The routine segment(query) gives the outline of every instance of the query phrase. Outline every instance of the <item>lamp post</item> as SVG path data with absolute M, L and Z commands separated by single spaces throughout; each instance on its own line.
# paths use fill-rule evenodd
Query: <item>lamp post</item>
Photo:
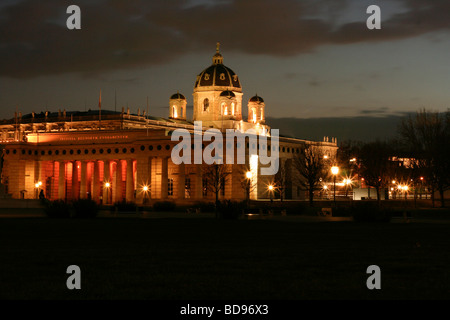
M 339 172 L 339 167 L 335 166 L 334 165 L 331 169 L 331 171 L 334 177 L 334 203 L 336 206 L 336 177 Z
M 424 177 L 420 177 L 421 183 L 420 195 L 420 199 L 422 199 L 423 187 L 423 185 Z
M 270 199 L 271 203 L 273 202 L 273 189 L 274 189 L 273 185 L 270 185 L 268 186 Z
M 39 193 L 39 187 L 40 187 L 39 183 L 37 183 L 35 184 L 36 192 L 36 199 L 38 199 Z
M 148 186 L 144 186 L 143 188 L 144 194 L 144 201 L 143 201 L 145 205 L 147 202 L 147 198 Z
M 110 183 L 108 182 L 105 183 L 106 191 L 106 195 L 105 204 L 108 204 L 109 200 L 109 193 Z

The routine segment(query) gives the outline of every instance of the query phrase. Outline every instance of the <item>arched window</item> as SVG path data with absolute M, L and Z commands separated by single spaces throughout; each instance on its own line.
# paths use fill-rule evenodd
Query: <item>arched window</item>
M 226 103 L 222 103 L 221 105 L 222 109 L 222 114 L 224 115 L 228 115 L 228 107 Z
M 177 116 L 177 111 L 176 106 L 173 106 L 173 118 L 177 118 L 178 114 Z
M 234 101 L 231 105 L 231 115 L 233 115 L 234 117 L 235 113 L 235 104 Z
M 256 113 L 256 109 L 254 108 L 252 108 L 252 112 L 253 122 L 256 123 L 257 118 Z
M 261 107 L 260 112 L 260 119 L 261 121 L 264 120 L 264 111 Z
M 183 117 L 184 117 L 183 107 L 181 107 L 180 110 L 180 116 Z
M 209 105 L 209 99 L 205 98 L 203 102 L 203 111 L 208 111 Z

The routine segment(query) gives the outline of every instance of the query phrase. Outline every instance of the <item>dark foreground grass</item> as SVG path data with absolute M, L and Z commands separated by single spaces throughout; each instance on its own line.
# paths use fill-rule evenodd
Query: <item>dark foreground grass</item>
M 450 299 L 450 224 L 359 224 L 350 222 L 318 223 L 292 223 L 276 221 L 228 221 L 209 219 L 125 219 L 57 220 L 38 218 L 34 219 L 0 219 L 1 250 L 0 281 L 0 299 L 262 299 Z M 66 267 L 74 264 L 81 268 L 82 275 L 81 290 L 70 291 L 66 287 Z M 367 267 L 373 264 L 380 265 L 382 274 L 382 289 L 371 291 L 366 288 Z

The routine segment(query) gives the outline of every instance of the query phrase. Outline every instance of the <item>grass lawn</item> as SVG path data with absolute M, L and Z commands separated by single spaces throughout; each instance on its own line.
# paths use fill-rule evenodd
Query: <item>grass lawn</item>
M 350 222 L 329 222 L 315 223 L 260 220 L 240 220 L 232 221 L 209 219 L 125 219 L 62 220 L 42 218 L 24 218 L 16 219 L 2 218 L 0 222 L 0 299 L 190 299 L 280 299 L 287 300 L 310 299 L 450 299 L 450 224 L 417 223 L 361 224 Z M 368 290 L 366 268 L 373 264 L 381 266 L 381 290 Z M 70 265 L 78 265 L 81 269 L 81 290 L 68 290 L 66 268 Z

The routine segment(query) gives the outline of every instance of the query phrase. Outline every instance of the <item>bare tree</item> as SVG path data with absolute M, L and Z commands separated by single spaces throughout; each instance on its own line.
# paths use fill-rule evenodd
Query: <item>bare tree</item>
M 283 201 L 285 193 L 286 187 L 287 189 L 286 167 L 285 163 L 281 160 L 279 163 L 279 168 L 277 173 L 275 174 L 274 179 L 274 186 L 275 190 L 277 190 L 280 196 L 280 201 Z
M 312 206 L 314 197 L 314 191 L 321 189 L 320 184 L 321 179 L 324 180 L 329 176 L 329 166 L 324 158 L 324 155 L 320 148 L 320 147 L 308 144 L 303 148 L 301 150 L 294 159 L 293 164 L 299 175 L 298 180 L 299 184 L 305 188 L 308 192 L 310 205 Z
M 252 177 L 251 178 L 247 177 L 248 172 L 252 172 L 251 171 L 248 165 L 241 165 L 239 169 L 240 181 L 241 186 L 244 190 L 246 193 L 246 197 L 247 203 L 248 203 L 250 199 L 250 195 L 255 189 L 257 185 L 257 180 Z
M 399 130 L 401 136 L 411 156 L 418 160 L 422 165 L 421 169 L 426 172 L 427 178 L 427 182 L 431 188 L 432 197 L 434 206 L 434 191 L 438 190 L 440 194 L 441 206 L 445 207 L 444 196 L 444 192 L 450 187 L 450 112 L 441 113 L 428 111 L 423 109 L 414 116 L 410 116 L 401 123 Z
M 230 165 L 226 164 L 217 164 L 215 163 L 210 165 L 203 165 L 202 170 L 203 177 L 206 184 L 204 187 L 207 190 L 211 192 L 215 195 L 215 200 L 216 206 L 219 201 L 219 196 L 221 191 L 225 191 L 225 186 L 228 179 L 231 173 Z
M 395 164 L 394 162 L 390 161 L 393 152 L 392 149 L 388 143 L 379 141 L 363 144 L 358 153 L 358 163 L 359 165 L 358 170 L 360 175 L 364 178 L 367 185 L 375 188 L 377 195 L 377 201 L 380 202 L 380 190 L 384 187 L 388 186 L 390 179 L 390 175 L 394 168 Z

